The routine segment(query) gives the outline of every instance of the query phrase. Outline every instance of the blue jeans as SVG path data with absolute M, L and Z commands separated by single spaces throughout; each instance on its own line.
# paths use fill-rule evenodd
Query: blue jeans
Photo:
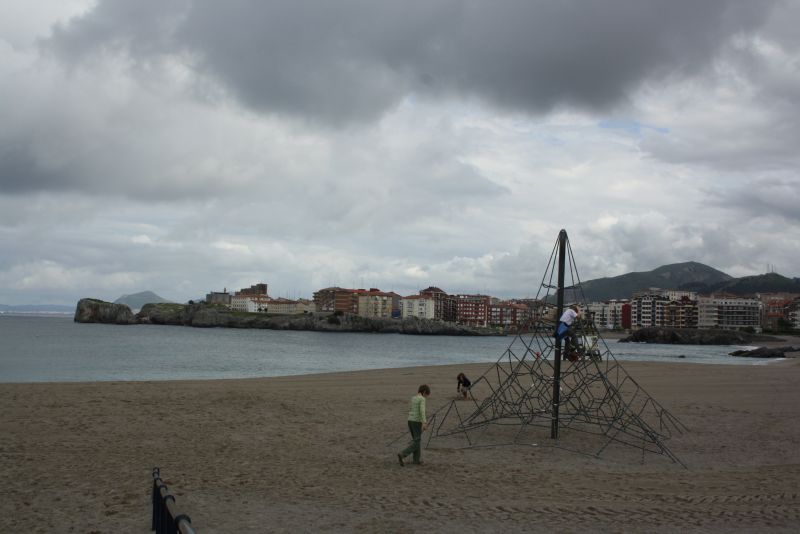
M 557 340 L 565 340 L 565 349 L 571 348 L 574 344 L 574 333 L 573 329 L 571 325 L 567 325 L 560 321 L 555 336 Z

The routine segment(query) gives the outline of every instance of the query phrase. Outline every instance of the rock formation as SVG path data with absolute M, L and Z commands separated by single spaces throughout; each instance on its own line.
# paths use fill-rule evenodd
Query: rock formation
M 800 347 L 785 346 L 783 347 L 760 347 L 750 350 L 739 350 L 729 353 L 731 356 L 757 358 L 774 358 L 795 357 L 786 354 L 800 351 Z
M 117 324 L 124 325 L 137 323 L 136 319 L 128 306 L 123 304 L 115 304 L 96 299 L 84 298 L 79 301 L 76 307 L 74 318 L 74 322 L 87 323 L 96 323 Z
M 653 327 L 649 327 L 634 331 L 631 335 L 620 340 L 620 342 L 636 342 L 670 344 L 715 345 L 746 345 L 759 340 L 776 340 L 768 336 L 760 336 L 733 330 L 707 329 L 688 329 Z

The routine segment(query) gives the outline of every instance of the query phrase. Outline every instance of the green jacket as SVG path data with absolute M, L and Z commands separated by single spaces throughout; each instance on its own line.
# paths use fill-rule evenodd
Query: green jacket
M 426 412 L 426 400 L 424 396 L 420 394 L 418 394 L 411 398 L 410 408 L 408 418 L 409 421 L 427 423 Z

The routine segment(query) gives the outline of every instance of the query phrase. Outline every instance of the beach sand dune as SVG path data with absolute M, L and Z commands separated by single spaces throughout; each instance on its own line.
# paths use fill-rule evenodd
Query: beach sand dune
M 615 450 L 596 459 L 549 446 L 425 450 L 423 466 L 399 467 L 395 453 L 406 441 L 387 447 L 388 442 L 406 431 L 407 403 L 421 382 L 433 388 L 428 407 L 435 409 L 454 398 L 456 373 L 478 377 L 487 365 L 425 367 L 263 379 L 167 382 L 0 384 L 0 532 L 149 532 L 151 468 L 158 465 L 179 506 L 201 533 L 322 531 L 369 532 L 611 531 L 616 532 L 798 532 L 800 525 L 800 360 L 789 360 L 756 366 L 734 366 L 630 362 L 625 367 L 647 391 L 691 430 L 670 440 L 668 446 L 687 465 L 686 469 L 660 455 L 643 455 L 636 449 Z M 548 445 L 548 433 L 542 432 L 541 444 Z

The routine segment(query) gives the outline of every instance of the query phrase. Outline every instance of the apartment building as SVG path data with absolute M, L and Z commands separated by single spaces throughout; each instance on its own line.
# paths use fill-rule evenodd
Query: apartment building
M 663 326 L 663 322 L 664 304 L 668 302 L 667 298 L 660 295 L 660 293 L 642 292 L 637 292 L 635 297 L 631 300 L 631 328 L 645 328 L 650 327 Z
M 337 312 L 352 314 L 358 314 L 358 295 L 367 291 L 362 289 L 349 289 L 338 287 L 330 287 L 319 290 L 313 294 L 313 300 L 315 307 L 318 312 Z
M 764 330 L 777 331 L 784 325 L 788 325 L 791 321 L 790 316 L 791 306 L 800 295 L 793 293 L 782 293 L 766 293 L 757 295 L 761 303 L 761 325 Z
M 331 312 L 335 311 L 336 293 L 338 291 L 342 291 L 342 288 L 336 287 L 330 287 L 321 289 L 313 293 L 312 299 L 318 312 Z
M 699 296 L 697 301 L 698 313 L 698 328 L 711 328 L 734 329 L 752 328 L 757 331 L 761 332 L 761 302 L 755 298 L 748 298 L 718 294 L 720 295 Z
M 789 322 L 792 328 L 796 330 L 800 330 L 800 298 L 796 298 L 788 307 L 788 313 L 787 313 Z
M 490 326 L 508 329 L 518 329 L 529 324 L 532 315 L 529 307 L 523 304 L 508 301 L 491 303 L 488 309 L 489 317 L 488 322 Z
M 662 304 L 662 310 L 661 312 L 662 322 L 660 326 L 678 328 L 697 328 L 698 322 L 698 310 L 697 301 L 692 299 L 690 295 L 685 294 L 678 299 L 674 300 L 668 298 L 666 302 Z
M 530 298 L 520 298 L 516 299 L 511 299 L 505 302 L 522 305 L 528 309 L 528 313 L 531 320 L 536 321 L 540 320 L 543 316 L 547 316 L 551 309 L 555 311 L 555 306 L 538 299 Z
M 433 299 L 434 303 L 434 318 L 446 322 L 455 322 L 457 319 L 457 312 L 456 299 L 439 288 L 434 286 L 431 286 L 419 292 L 420 295 Z
M 489 308 L 491 301 L 491 296 L 477 294 L 473 295 L 465 294 L 455 294 L 456 310 L 456 322 L 464 325 L 476 327 L 486 327 L 489 323 Z
M 413 295 L 401 298 L 400 302 L 401 312 L 401 317 L 404 319 L 410 318 L 431 319 L 435 319 L 436 302 L 433 297 L 421 295 Z
M 612 299 L 612 300 L 601 302 L 591 302 L 587 304 L 586 315 L 590 317 L 598 329 L 617 330 L 624 328 L 623 324 L 624 311 L 627 303 L 628 315 L 628 325 L 630 320 L 630 306 L 627 300 L 622 300 Z
M 401 313 L 400 308 L 400 296 L 393 292 L 383 292 L 375 288 L 371 288 L 368 292 L 357 293 L 358 305 L 358 315 L 363 317 L 374 318 L 395 318 L 400 317 Z
M 681 291 L 657 288 L 649 288 L 645 290 L 636 291 L 630 303 L 630 328 L 658 327 L 689 328 L 697 328 L 698 322 L 697 293 L 688 291 Z M 620 326 L 624 329 L 624 311 L 621 306 L 620 313 Z

